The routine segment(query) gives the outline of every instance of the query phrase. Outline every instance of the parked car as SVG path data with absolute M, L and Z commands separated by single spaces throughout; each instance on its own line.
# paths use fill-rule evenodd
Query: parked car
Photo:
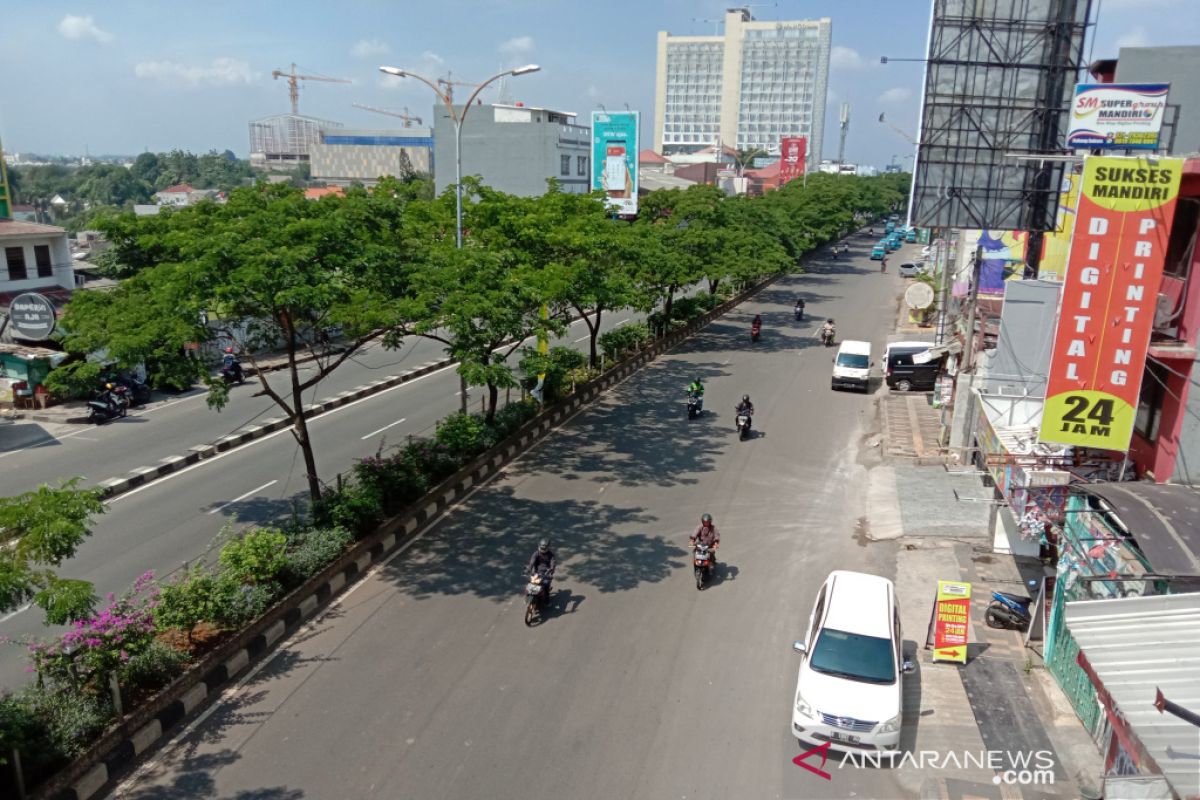
M 793 707 L 792 732 L 804 748 L 826 745 L 844 752 L 874 752 L 889 756 L 898 753 L 903 716 L 902 676 L 914 668 L 904 657 L 895 587 L 886 577 L 842 570 L 831 572 L 819 590 L 804 639 L 794 642 L 794 649 L 802 655 Z
M 899 273 L 901 277 L 908 278 L 913 278 L 924 272 L 924 262 L 904 262 L 899 267 Z
M 913 227 L 907 230 L 905 234 L 905 241 L 909 243 L 914 243 L 917 241 L 918 233 L 917 229 Z
M 931 342 L 890 342 L 885 349 L 883 365 L 885 383 L 891 389 L 897 391 L 928 391 L 934 389 L 943 359 L 924 356 L 932 345 Z

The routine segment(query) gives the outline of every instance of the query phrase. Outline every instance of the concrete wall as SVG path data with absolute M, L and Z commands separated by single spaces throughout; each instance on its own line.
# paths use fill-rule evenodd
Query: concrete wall
M 312 179 L 339 182 L 358 181 L 368 185 L 374 184 L 381 176 L 400 176 L 401 153 L 406 154 L 413 171 L 420 173 L 429 173 L 431 149 L 427 147 L 407 147 L 387 145 L 345 144 L 316 144 L 310 148 L 310 169 Z
M 1116 77 L 1118 83 L 1167 82 L 1171 84 L 1167 103 L 1179 106 L 1175 137 L 1170 153 L 1174 155 L 1200 154 L 1200 80 L 1200 46 L 1177 46 L 1173 47 L 1137 47 L 1120 49 Z M 1168 108 L 1167 117 L 1168 122 L 1172 111 Z
M 564 192 L 588 193 L 590 185 L 591 136 L 589 127 L 549 121 L 550 112 L 533 108 L 516 109 L 484 105 L 472 107 L 466 116 L 462 131 L 462 176 L 479 176 L 487 186 L 507 193 L 524 196 L 540 196 L 546 192 L 548 178 L 558 179 Z M 436 191 L 440 193 L 455 182 L 455 134 L 453 122 L 447 108 L 434 108 L 434 150 Z M 562 174 L 561 156 L 570 157 L 569 174 Z M 580 157 L 584 158 L 582 173 L 579 167 Z

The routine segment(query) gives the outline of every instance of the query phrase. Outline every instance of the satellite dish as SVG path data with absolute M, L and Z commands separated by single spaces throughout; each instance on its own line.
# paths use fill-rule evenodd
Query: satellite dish
M 928 284 L 921 282 L 915 282 L 909 286 L 904 295 L 906 304 L 912 309 L 917 310 L 921 310 L 929 307 L 934 302 L 934 291 Z

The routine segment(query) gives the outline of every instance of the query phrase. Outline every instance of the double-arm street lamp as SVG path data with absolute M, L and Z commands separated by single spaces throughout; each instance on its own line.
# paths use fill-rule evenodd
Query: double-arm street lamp
M 463 123 L 470 108 L 484 87 L 505 76 L 517 76 L 539 71 L 541 66 L 530 64 L 496 74 L 477 85 L 459 113 L 454 106 L 451 94 L 452 89 L 443 92 L 435 82 L 414 73 L 391 66 L 380 66 L 380 72 L 400 78 L 410 77 L 418 80 L 429 86 L 446 106 L 455 127 L 455 156 L 456 176 L 455 181 L 456 203 L 456 246 L 461 249 L 463 245 L 462 202 L 461 137 Z

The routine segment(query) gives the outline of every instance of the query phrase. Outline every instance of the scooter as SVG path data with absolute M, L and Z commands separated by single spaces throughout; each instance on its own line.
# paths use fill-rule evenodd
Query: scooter
M 128 408 L 128 402 L 116 394 L 108 393 L 88 401 L 88 421 L 97 425 L 119 417 L 126 417 Z
M 819 335 L 822 343 L 825 347 L 829 347 L 834 344 L 835 336 L 835 329 L 830 329 L 822 328 Z
M 804 313 L 804 305 L 798 305 L 794 307 L 794 316 L 796 321 L 802 320 Z
M 735 421 L 740 440 L 744 440 L 749 437 L 751 428 L 751 415 L 743 413 L 737 413 Z
M 715 552 L 711 547 L 697 541 L 693 546 L 693 555 L 694 573 L 697 590 L 703 590 L 707 582 L 711 581 L 715 560 Z
M 761 330 L 761 326 L 755 325 L 751 329 L 751 336 L 752 342 L 757 342 L 759 339 Z
M 696 393 L 689 393 L 687 404 L 687 413 L 688 419 L 695 419 L 701 416 L 703 412 L 703 397 Z
M 223 365 L 220 370 L 220 376 L 226 385 L 241 384 L 246 381 L 244 372 L 240 367 L 231 364 L 229 365 Z
M 526 602 L 526 609 L 524 619 L 526 626 L 531 626 L 536 622 L 541 620 L 549 600 L 549 590 L 551 582 L 551 576 L 544 571 L 530 576 L 525 588 Z
M 120 375 L 111 374 L 105 378 L 105 382 L 114 384 L 114 389 L 119 390 L 128 398 L 131 406 L 138 407 L 143 405 L 151 400 L 151 390 L 149 386 L 133 377 L 128 377 Z
M 1032 616 L 1029 606 L 1033 602 L 1031 597 L 1000 592 L 992 591 L 993 600 L 985 611 L 985 621 L 988 626 L 994 628 L 1024 631 L 1030 623 Z

